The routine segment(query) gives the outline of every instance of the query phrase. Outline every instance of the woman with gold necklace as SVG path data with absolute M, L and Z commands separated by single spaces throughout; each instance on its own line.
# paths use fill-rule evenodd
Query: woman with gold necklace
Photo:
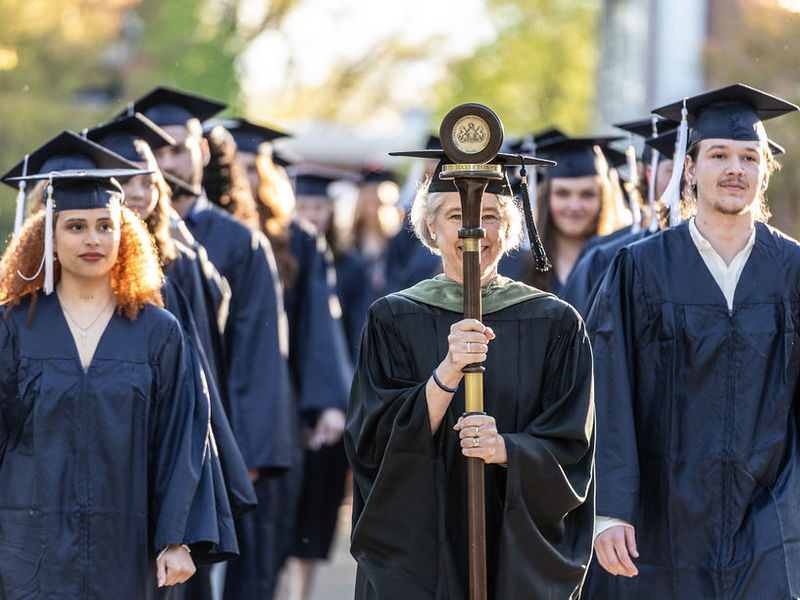
M 197 444 L 198 433 L 207 430 L 207 411 L 198 410 L 199 399 L 189 379 L 182 332 L 176 320 L 160 307 L 162 276 L 150 237 L 138 217 L 122 205 L 124 195 L 114 176 L 125 177 L 142 171 L 107 169 L 132 166 L 71 134 L 63 134 L 29 157 L 32 171 L 49 180 L 47 209 L 30 217 L 0 260 L 0 480 L 0 597 L 7 598 L 144 598 L 150 588 L 183 582 L 195 572 L 189 548 L 206 551 L 215 542 L 216 514 L 196 497 L 209 449 Z M 22 174 L 19 164 L 4 179 Z

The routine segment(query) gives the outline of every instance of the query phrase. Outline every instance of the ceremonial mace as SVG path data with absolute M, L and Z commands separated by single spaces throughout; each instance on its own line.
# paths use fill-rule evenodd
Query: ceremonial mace
M 503 126 L 496 114 L 484 105 L 470 103 L 457 106 L 444 117 L 440 127 L 440 138 L 443 150 L 452 163 L 442 165 L 440 179 L 452 179 L 460 195 L 462 211 L 462 226 L 457 234 L 462 240 L 464 308 L 464 317 L 480 321 L 482 317 L 481 294 L 480 241 L 486 235 L 481 223 L 483 194 L 490 180 L 503 178 L 503 167 L 498 164 L 487 164 L 498 154 L 503 142 Z M 484 460 L 467 457 L 467 470 L 469 563 L 469 576 L 470 600 L 487 600 L 486 533 L 484 471 Z M 483 414 L 483 373 L 486 369 L 479 362 L 464 367 L 466 415 Z

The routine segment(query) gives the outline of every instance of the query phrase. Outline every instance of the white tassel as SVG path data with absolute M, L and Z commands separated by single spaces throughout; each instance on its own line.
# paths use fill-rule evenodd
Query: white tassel
M 629 170 L 630 186 L 628 193 L 630 209 L 632 214 L 632 224 L 631 233 L 638 233 L 641 229 L 641 211 L 638 198 L 638 174 L 636 156 L 636 152 L 633 145 L 629 145 L 626 151 L 627 165 Z
M 650 209 L 651 218 L 648 227 L 649 233 L 655 233 L 659 227 L 659 219 L 656 212 L 655 201 L 655 188 L 657 172 L 659 160 L 659 152 L 654 149 L 652 153 L 650 168 L 650 179 L 648 189 L 648 202 Z
M 26 193 L 26 181 L 20 181 L 16 202 L 16 209 L 14 227 L 14 237 L 18 236 L 20 230 L 23 222 Z
M 16 200 L 16 209 L 14 227 L 14 238 L 18 235 L 23 223 L 27 183 L 25 180 L 20 180 L 18 187 L 18 192 Z M 22 178 L 23 177 L 27 176 L 27 172 L 29 155 L 25 155 L 23 166 Z
M 653 148 L 652 153 L 650 167 L 650 178 L 648 188 L 648 203 L 650 210 L 651 218 L 647 228 L 650 233 L 655 233 L 659 228 L 659 219 L 656 212 L 655 201 L 655 189 L 659 159 L 660 153 Z M 651 119 L 651 138 L 658 137 L 658 118 L 654 115 Z
M 661 197 L 661 202 L 670 210 L 669 221 L 671 226 L 677 225 L 681 221 L 680 208 L 681 193 L 680 184 L 686 152 L 686 147 L 688 135 L 688 112 L 686 106 L 686 99 L 684 99 L 684 105 L 681 112 L 681 120 L 675 154 L 673 160 L 673 172 L 667 187 Z
M 54 285 L 53 281 L 54 277 L 53 270 L 54 255 L 53 246 L 53 188 L 52 179 L 48 183 L 47 190 L 47 194 L 45 220 L 44 260 L 45 266 L 45 279 L 43 288 L 45 295 L 50 295 L 54 289 Z

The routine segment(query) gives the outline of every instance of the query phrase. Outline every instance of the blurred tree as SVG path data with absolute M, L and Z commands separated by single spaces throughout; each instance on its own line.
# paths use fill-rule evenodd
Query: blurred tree
M 298 0 L 279 0 L 259 4 L 259 13 L 254 19 L 242 16 L 249 3 L 244 0 L 58 0 L 0 0 L 0 101 L 3 107 L 0 131 L 4 143 L 0 147 L 0 173 L 14 164 L 28 151 L 65 129 L 79 130 L 109 119 L 124 107 L 125 102 L 158 85 L 172 85 L 212 96 L 237 104 L 240 96 L 235 61 L 248 42 L 266 28 L 275 27 Z M 4 245 L 13 223 L 13 191 L 0 191 L 0 246 Z
M 490 106 L 503 121 L 507 135 L 523 135 L 554 125 L 574 135 L 585 133 L 590 126 L 596 84 L 595 76 L 599 47 L 596 40 L 599 4 L 596 0 L 487 0 L 497 31 L 497 40 L 477 49 L 475 54 L 454 64 L 436 100 L 440 118 L 455 105 L 466 102 L 479 102 Z
M 775 0 L 709 0 L 709 30 L 705 53 L 705 64 L 707 88 L 712 89 L 739 82 L 767 91 L 796 104 L 800 104 L 800 47 L 797 43 L 797 33 L 800 29 L 800 16 L 797 3 Z M 773 214 L 771 224 L 795 237 L 800 237 L 800 207 L 796 190 L 800 189 L 800 113 L 795 112 L 765 124 L 770 137 L 787 149 L 787 153 L 778 157 L 783 169 L 772 177 L 768 193 L 769 205 Z
M 297 4 L 299 0 L 275 0 L 268 2 L 255 3 L 242 0 L 142 0 L 136 11 L 142 22 L 142 34 L 138 56 L 126 68 L 126 97 L 135 97 L 158 85 L 168 85 L 189 90 L 226 101 L 235 109 L 241 109 L 239 77 L 236 60 L 251 41 L 265 30 L 277 28 L 288 12 Z
M 106 53 L 102 52 L 118 33 L 119 14 L 135 4 L 137 0 L 25 0 L 0 0 L 0 40 L 7 60 L 0 61 L 0 104 L 2 108 L 0 127 L 3 143 L 0 147 L 0 173 L 13 166 L 23 155 L 65 128 L 78 129 L 92 125 L 102 116 L 104 102 L 118 90 L 120 82 L 109 73 Z M 0 192 L 0 231 L 3 241 L 12 227 L 14 193 L 9 191 Z

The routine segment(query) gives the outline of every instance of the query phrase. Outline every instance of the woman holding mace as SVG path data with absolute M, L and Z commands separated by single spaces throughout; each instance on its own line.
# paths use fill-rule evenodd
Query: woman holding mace
M 438 177 L 443 164 L 419 190 L 410 215 L 416 234 L 427 247 L 442 257 L 443 274 L 376 301 L 367 314 L 352 391 L 344 440 L 354 477 L 354 508 L 351 552 L 358 562 L 356 599 L 464 599 L 468 587 L 466 469 L 464 457 L 478 458 L 485 463 L 486 566 L 489 598 L 578 598 L 591 553 L 593 513 L 593 464 L 594 430 L 591 353 L 582 320 L 570 306 L 546 293 L 496 274 L 499 258 L 520 243 L 521 217 L 504 170 L 512 164 L 541 164 L 537 159 L 499 154 L 503 178 L 489 183 L 480 213 L 485 234 L 480 240 L 480 275 L 483 321 L 461 318 L 464 302 L 462 267 L 465 244 L 461 236 L 462 205 L 454 183 Z M 485 366 L 483 389 L 486 413 L 464 417 L 463 367 L 477 363 Z

